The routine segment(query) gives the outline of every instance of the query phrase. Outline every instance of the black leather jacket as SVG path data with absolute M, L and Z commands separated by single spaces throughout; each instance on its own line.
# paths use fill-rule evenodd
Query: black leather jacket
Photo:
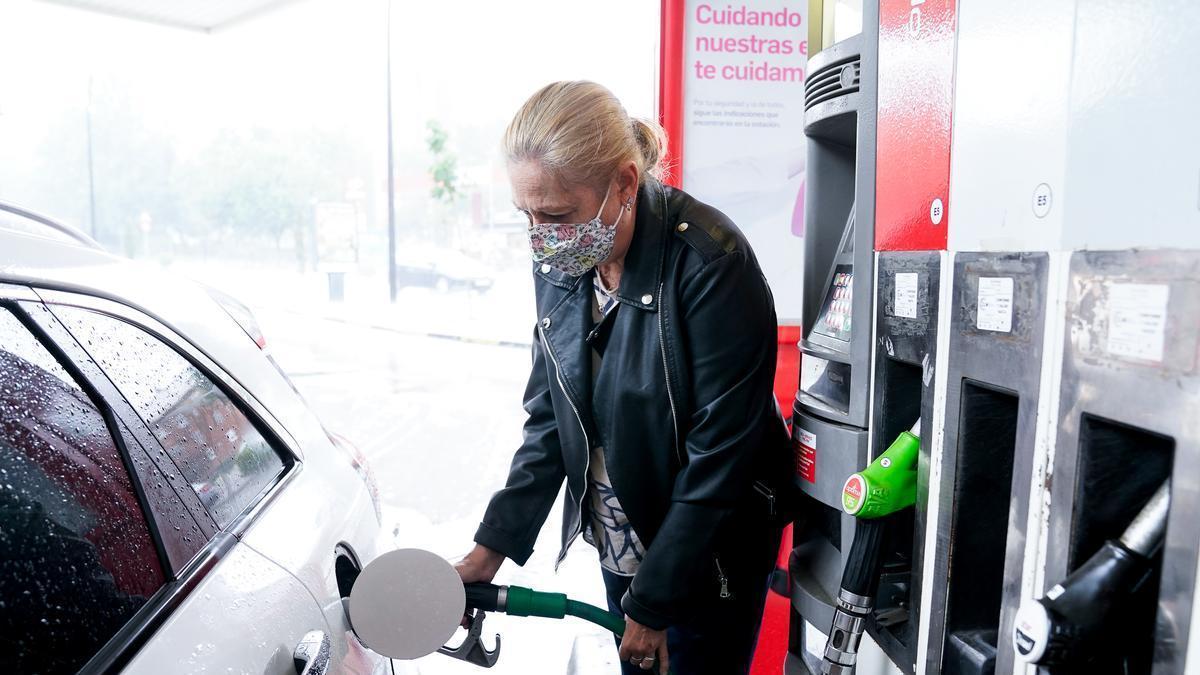
M 690 596 L 703 588 L 716 551 L 743 545 L 730 522 L 770 518 L 772 484 L 792 481 L 793 467 L 784 424 L 772 392 L 777 350 L 776 318 L 771 294 L 748 242 L 726 216 L 685 193 L 648 179 L 639 191 L 635 229 L 617 296 L 620 306 L 593 332 L 593 271 L 576 279 L 546 266 L 534 266 L 538 323 L 533 344 L 533 367 L 523 401 L 528 417 L 506 486 L 494 495 L 474 540 L 523 565 L 565 478 L 567 486 L 559 563 L 586 521 L 585 492 L 590 447 L 603 445 L 613 490 L 647 551 L 622 605 L 626 613 L 641 624 L 660 630 L 686 614 Z M 590 340 L 605 339 L 604 368 L 593 384 Z

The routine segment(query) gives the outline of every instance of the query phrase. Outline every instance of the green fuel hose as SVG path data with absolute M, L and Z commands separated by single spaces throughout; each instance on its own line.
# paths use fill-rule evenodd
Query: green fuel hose
M 499 612 L 514 616 L 531 616 L 560 619 L 570 615 L 600 626 L 618 636 L 623 636 L 626 621 L 614 614 L 593 605 L 570 599 L 564 594 L 538 591 L 518 586 L 501 586 L 485 583 L 465 584 L 467 609 L 480 609 L 486 612 Z
M 562 593 L 542 592 L 519 586 L 498 586 L 493 584 L 473 583 L 466 585 L 468 609 L 476 608 L 492 612 L 500 612 L 515 616 L 531 616 L 560 619 L 568 615 L 580 618 L 600 626 L 619 636 L 623 634 L 625 626 L 623 619 L 603 609 L 583 602 L 572 600 Z
M 623 620 L 611 613 L 593 605 L 568 599 L 566 610 L 567 614 L 580 618 L 600 626 L 619 636 L 623 635 L 625 624 Z

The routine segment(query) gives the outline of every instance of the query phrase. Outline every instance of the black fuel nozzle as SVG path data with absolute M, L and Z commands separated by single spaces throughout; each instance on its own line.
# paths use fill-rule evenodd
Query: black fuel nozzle
M 888 518 L 857 521 L 853 540 L 836 601 L 835 613 L 826 644 L 821 675 L 839 675 L 853 672 L 857 659 L 858 648 L 868 620 L 874 608 L 875 596 L 878 589 L 882 559 L 888 528 Z
M 1162 484 L 1119 539 L 1107 541 L 1089 560 L 1040 598 L 1022 603 L 1015 621 L 1012 639 L 1017 656 L 1027 662 L 1051 667 L 1084 662 L 1096 649 L 1144 579 L 1152 572 L 1154 558 L 1161 546 L 1165 532 L 1169 503 L 1169 480 Z
M 916 466 L 920 444 L 920 419 L 908 431 L 904 432 L 863 471 L 853 474 L 845 483 L 842 498 L 843 510 L 857 517 L 854 536 L 844 569 L 832 623 L 823 656 L 822 675 L 839 675 L 852 673 L 856 664 L 859 644 L 873 610 L 880 579 L 881 567 L 894 514 L 913 505 L 916 498 Z
M 506 612 L 507 587 L 499 586 L 494 584 L 477 582 L 464 584 L 466 595 L 466 609 L 478 609 L 488 612 Z

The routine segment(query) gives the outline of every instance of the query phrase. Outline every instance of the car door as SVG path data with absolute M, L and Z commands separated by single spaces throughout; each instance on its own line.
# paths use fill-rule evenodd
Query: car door
M 135 478 L 131 485 L 150 517 L 150 537 L 157 545 L 163 583 L 147 610 L 123 624 L 123 632 L 105 644 L 111 660 L 93 665 L 102 670 L 121 665 L 129 672 L 255 672 L 284 674 L 297 672 L 292 658 L 298 645 L 328 636 L 328 624 L 311 594 L 293 575 L 238 540 L 237 533 L 260 506 L 285 487 L 299 465 L 259 419 L 251 419 L 225 391 L 176 352 L 151 348 L 137 328 L 125 323 L 112 330 L 115 317 L 77 307 L 44 305 L 33 300 L 16 302 L 8 308 L 56 354 L 58 362 L 73 370 L 105 411 L 92 416 L 104 419 Z M 337 664 L 326 659 L 324 668 L 336 673 Z M 108 529 L 130 530 L 126 522 Z M 110 512 L 130 512 L 127 508 L 109 508 Z M 156 578 L 150 572 L 134 576 Z
M 390 661 L 366 649 L 351 630 L 343 603 L 358 569 L 388 543 L 381 540 L 377 502 L 352 452 L 338 449 L 315 416 L 291 416 L 292 426 L 286 429 L 246 388 L 252 385 L 267 388 L 270 383 L 258 378 L 282 375 L 272 367 L 255 368 L 255 358 L 267 363 L 255 342 L 247 340 L 242 328 L 231 322 L 227 343 L 208 321 L 226 316 L 216 305 L 191 307 L 179 319 L 206 322 L 207 340 L 197 346 L 157 319 L 131 307 L 91 296 L 38 290 L 43 300 L 78 338 L 136 411 L 133 417 L 147 422 L 149 444 L 161 446 L 194 474 L 191 485 L 220 528 L 235 534 L 239 542 L 276 564 L 301 583 L 324 614 L 331 644 L 330 663 L 347 675 L 378 675 L 391 671 Z M 180 388 L 173 382 L 180 378 L 188 382 L 202 382 L 205 401 L 198 410 L 212 419 L 167 412 L 182 405 L 163 406 L 147 394 L 144 383 L 157 378 L 163 391 Z M 262 481 L 246 485 L 237 471 L 219 471 L 215 467 L 237 468 L 258 467 L 254 474 L 268 480 L 279 471 L 279 456 L 289 464 L 277 489 Z M 239 375 L 252 378 L 244 384 L 215 362 L 201 347 L 212 349 L 241 367 Z M 174 430 L 182 420 L 193 431 L 182 436 Z M 129 363 L 126 352 L 137 353 L 138 363 Z M 237 352 L 242 346 L 254 346 L 251 354 Z M 192 395 L 176 397 L 185 402 L 196 398 L 194 386 Z M 200 439 L 199 443 L 181 446 L 189 437 Z
M 65 366 L 25 322 L 27 317 L 0 299 L 0 639 L 8 672 L 66 672 L 103 668 L 113 662 L 114 645 L 129 640 L 131 627 L 149 621 L 172 591 L 170 563 L 144 507 L 146 496 L 135 487 L 113 425 L 84 380 Z

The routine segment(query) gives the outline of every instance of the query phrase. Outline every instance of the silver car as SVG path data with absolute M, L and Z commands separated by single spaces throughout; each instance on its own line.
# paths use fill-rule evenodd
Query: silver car
M 80 232 L 10 205 L 0 204 L 0 634 L 8 672 L 251 673 L 392 673 L 390 661 L 364 648 L 350 629 L 343 603 L 360 568 L 391 545 L 381 529 L 378 496 L 369 465 L 349 443 L 326 431 L 273 360 L 250 312 L 231 298 L 103 251 Z

